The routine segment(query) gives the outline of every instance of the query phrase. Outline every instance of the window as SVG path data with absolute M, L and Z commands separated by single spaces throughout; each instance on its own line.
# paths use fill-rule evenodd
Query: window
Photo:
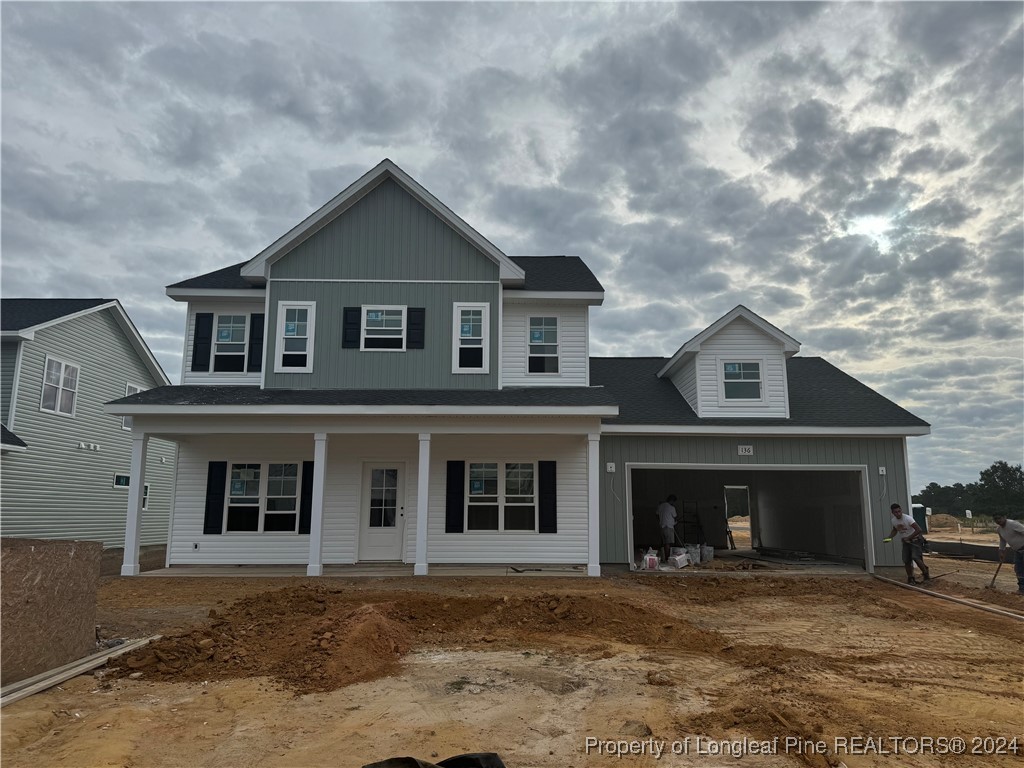
M 468 482 L 466 531 L 536 531 L 535 464 L 510 462 L 471 463 L 467 475 Z
M 454 304 L 454 328 L 452 373 L 487 373 L 489 369 L 488 341 L 489 333 L 489 304 Z
M 761 400 L 761 367 L 759 362 L 743 361 L 730 361 L 723 363 L 723 392 L 725 400 Z
M 232 463 L 228 479 L 225 525 L 225 532 L 281 532 L 296 533 L 298 528 L 299 463 Z
M 558 317 L 529 317 L 529 330 L 528 373 L 558 373 L 559 369 L 558 350 Z
M 370 511 L 369 528 L 395 528 L 397 524 L 398 498 L 398 470 L 391 468 L 373 468 L 371 472 L 370 485 Z
M 143 388 L 129 383 L 126 385 L 125 396 L 133 395 L 143 391 Z M 122 428 L 129 431 L 132 429 L 133 419 L 131 416 L 122 416 Z
M 214 360 L 213 371 L 218 372 L 244 372 L 245 368 L 248 315 L 217 315 L 214 342 Z
M 315 322 L 315 303 L 292 303 L 280 302 L 278 306 L 278 328 L 275 372 L 299 372 L 312 373 L 314 328 Z
M 79 373 L 79 367 L 51 358 L 46 358 L 40 408 L 42 410 L 72 416 L 74 415 Z
M 113 480 L 113 488 L 126 490 L 130 488 L 130 475 L 121 473 L 115 473 Z M 143 489 L 142 509 L 145 510 L 148 508 L 148 500 L 150 492 L 150 484 L 146 483 Z
M 405 351 L 406 307 L 402 306 L 364 306 L 362 310 L 362 350 L 390 350 Z

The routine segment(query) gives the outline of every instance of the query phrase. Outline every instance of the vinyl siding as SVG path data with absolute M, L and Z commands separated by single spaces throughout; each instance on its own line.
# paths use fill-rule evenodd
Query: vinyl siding
M 785 359 L 781 345 L 743 319 L 737 319 L 703 343 L 696 359 L 698 395 L 700 409 L 698 415 L 702 418 L 728 417 L 747 417 L 784 418 L 788 417 Z M 721 364 L 727 360 L 763 360 L 762 375 L 763 403 L 752 405 L 723 402 L 719 390 Z
M 693 410 L 697 412 L 699 407 L 697 392 L 696 360 L 694 358 L 687 361 L 672 375 L 670 379 Z
M 537 304 L 506 301 L 503 308 L 502 351 L 502 364 L 503 386 L 588 386 L 588 307 L 575 305 Z M 546 317 L 555 316 L 559 317 L 559 374 L 528 374 L 528 317 Z
M 418 283 L 282 282 L 272 280 L 269 287 L 270 296 L 265 383 L 266 388 L 375 388 L 386 389 L 409 388 L 490 389 L 497 388 L 497 313 L 492 309 L 490 316 L 489 374 L 452 374 L 453 304 L 459 302 L 480 302 L 495 308 L 499 292 L 499 284 Z M 365 305 L 394 305 L 425 308 L 425 348 L 400 351 L 345 349 L 341 347 L 344 308 Z M 281 301 L 316 301 L 313 372 L 309 373 L 274 373 L 277 340 L 278 306 Z
M 186 323 L 185 353 L 181 381 L 182 385 L 259 385 L 261 380 L 261 372 L 217 373 L 213 371 L 212 358 L 209 372 L 191 372 L 196 313 L 212 313 L 216 324 L 216 315 L 221 314 L 244 315 L 248 316 L 254 313 L 264 314 L 264 302 L 189 302 Z
M 109 310 L 102 310 L 36 332 L 34 341 L 25 341 L 17 400 L 17 434 L 29 445 L 28 451 L 2 454 L 0 520 L 4 536 L 91 540 L 102 541 L 106 547 L 123 546 L 128 491 L 113 488 L 114 473 L 129 474 L 131 461 L 131 432 L 122 429 L 122 418 L 103 413 L 103 403 L 125 396 L 126 382 L 149 388 L 158 386 Z M 142 515 L 141 542 L 144 546 L 166 543 L 174 463 L 174 445 L 166 442 L 150 440 L 146 481 L 150 486 L 148 508 Z M 45 361 L 47 354 L 80 367 L 74 418 L 39 410 Z M 99 446 L 98 451 L 79 447 L 80 443 Z
M 270 277 L 274 279 L 324 279 L 413 280 L 424 281 L 443 280 L 498 281 L 499 266 L 391 179 L 385 179 L 339 216 L 298 245 L 272 265 Z
M 3 342 L 0 346 L 0 420 L 10 428 L 10 412 L 11 396 L 16 367 L 19 342 Z
M 601 473 L 601 510 L 600 518 L 601 562 L 628 563 L 627 542 L 626 463 L 677 464 L 725 464 L 748 470 L 763 465 L 784 465 L 796 468 L 809 465 L 846 465 L 867 467 L 870 509 L 876 537 L 875 556 L 877 565 L 896 565 L 900 563 L 898 547 L 877 542 L 889 529 L 889 505 L 893 502 L 909 503 L 910 493 L 907 487 L 902 438 L 810 437 L 760 437 L 753 435 L 720 437 L 620 436 L 605 434 L 601 440 L 601 467 L 608 461 L 616 463 L 616 473 Z M 753 446 L 754 456 L 737 456 L 737 448 L 740 444 Z M 879 466 L 886 467 L 886 475 L 879 475 Z

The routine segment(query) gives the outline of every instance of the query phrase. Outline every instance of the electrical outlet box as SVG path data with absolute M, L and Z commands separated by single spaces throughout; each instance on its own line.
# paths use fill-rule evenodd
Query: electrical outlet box
M 879 469 L 879 475 L 886 475 L 886 467 L 882 466 L 881 466 L 877 469 Z
M 606 473 L 614 473 L 616 470 L 616 466 L 614 462 L 606 462 Z

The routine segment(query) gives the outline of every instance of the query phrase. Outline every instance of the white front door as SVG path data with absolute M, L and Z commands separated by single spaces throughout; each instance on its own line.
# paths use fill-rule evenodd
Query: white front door
M 402 490 L 402 468 L 397 464 L 382 464 L 366 464 L 364 468 L 359 555 L 359 561 L 395 561 L 401 559 L 402 539 L 404 532 L 404 508 Z

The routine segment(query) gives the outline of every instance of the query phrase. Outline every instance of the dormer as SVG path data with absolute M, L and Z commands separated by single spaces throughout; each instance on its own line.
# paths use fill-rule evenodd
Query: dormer
M 786 359 L 798 353 L 800 346 L 798 342 L 744 306 L 740 305 L 682 345 L 657 375 L 661 378 L 669 378 L 689 404 L 699 418 L 789 418 L 789 404 Z

